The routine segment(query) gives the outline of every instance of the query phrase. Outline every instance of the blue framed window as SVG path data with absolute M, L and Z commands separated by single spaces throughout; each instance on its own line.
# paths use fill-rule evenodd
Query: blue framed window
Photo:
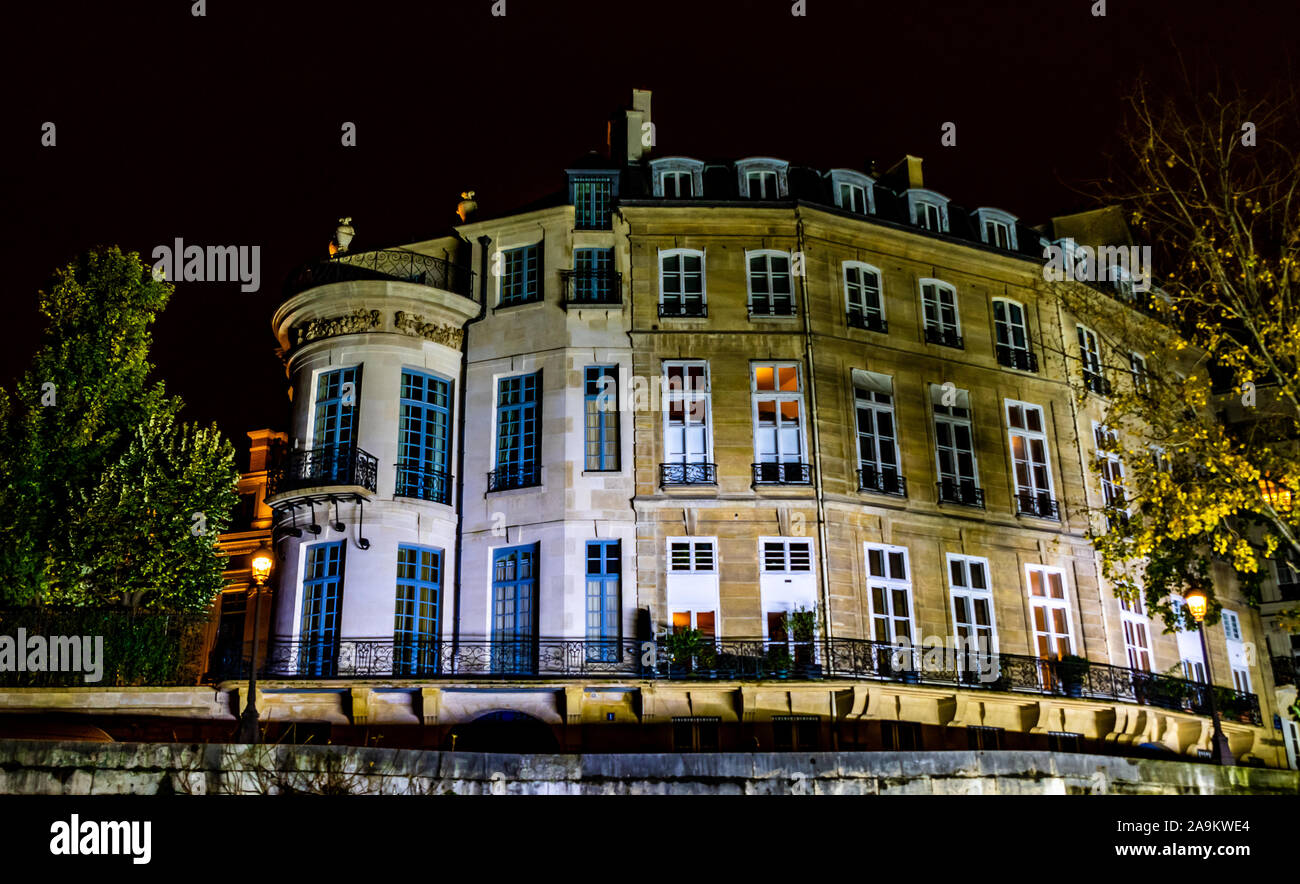
M 394 675 L 421 675 L 437 673 L 439 658 L 438 648 L 443 554 L 442 550 L 408 545 L 399 545 L 398 552 L 395 621 L 394 626 Z
M 586 548 L 586 620 L 587 658 L 588 662 L 617 662 L 621 659 L 620 646 L 620 586 L 621 564 L 620 542 L 616 540 L 587 541 Z
M 356 423 L 360 393 L 360 366 L 322 372 L 317 379 L 313 432 L 313 461 L 308 468 L 313 476 L 317 476 L 327 483 L 345 483 L 350 475 L 355 445 Z
M 323 677 L 336 674 L 339 644 L 339 623 L 343 585 L 342 579 L 345 541 L 310 545 L 307 549 L 303 585 L 303 599 L 299 654 L 299 672 L 304 675 Z
M 619 420 L 620 416 L 618 400 L 617 366 L 590 366 L 585 368 L 584 379 L 585 430 L 585 452 L 584 467 L 585 471 L 617 471 L 619 467 Z
M 535 244 L 503 251 L 502 276 L 500 282 L 499 305 L 503 306 L 533 302 L 541 299 L 540 272 L 540 244 Z
M 573 175 L 571 179 L 572 198 L 575 209 L 575 228 L 580 229 L 610 229 L 612 225 L 612 206 L 615 193 L 613 177 L 605 175 Z
M 538 545 L 533 544 L 495 550 L 493 556 L 492 669 L 499 673 L 535 673 L 537 658 L 536 633 L 537 614 L 536 599 Z
M 496 467 L 490 478 L 488 491 L 534 486 L 540 483 L 539 443 L 540 409 L 538 399 L 541 377 L 539 373 L 502 378 L 498 381 Z
M 574 250 L 574 286 L 572 300 L 579 302 L 609 303 L 617 300 L 616 279 L 614 272 L 614 256 L 613 249 L 588 248 Z
M 449 463 L 451 420 L 451 386 L 449 382 L 428 374 L 404 369 L 401 376 L 399 411 L 399 445 L 395 494 L 446 504 L 450 499 Z

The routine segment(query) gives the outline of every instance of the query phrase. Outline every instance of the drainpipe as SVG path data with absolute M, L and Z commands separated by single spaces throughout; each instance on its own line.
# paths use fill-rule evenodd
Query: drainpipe
M 469 360 L 469 326 L 483 319 L 486 314 L 487 298 L 488 256 L 491 239 L 485 235 L 477 238 L 481 249 L 480 266 L 479 310 L 477 315 L 466 322 L 463 327 L 460 381 L 458 385 L 458 409 L 456 487 L 456 518 L 455 574 L 453 588 L 453 640 L 452 660 L 457 659 L 460 634 L 460 603 L 462 579 L 465 469 L 465 440 L 467 420 L 466 409 Z

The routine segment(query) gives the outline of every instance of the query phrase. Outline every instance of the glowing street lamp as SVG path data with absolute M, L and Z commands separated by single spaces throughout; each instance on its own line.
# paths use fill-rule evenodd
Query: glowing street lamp
M 253 553 L 251 560 L 251 570 L 254 586 L 248 597 L 254 609 L 254 630 L 248 689 L 248 701 L 241 716 L 237 740 L 243 743 L 257 743 L 260 737 L 259 714 L 255 704 L 257 660 L 259 651 L 261 594 L 274 566 L 274 554 L 270 548 L 263 546 Z
M 1187 609 L 1197 624 L 1202 648 L 1207 683 L 1206 690 L 1208 694 L 1213 726 L 1213 743 L 1212 756 L 1217 763 L 1223 765 L 1235 765 L 1235 759 L 1232 753 L 1227 739 L 1222 730 L 1217 706 L 1209 653 L 1203 622 L 1208 608 L 1208 596 L 1202 589 L 1191 589 L 1183 595 Z

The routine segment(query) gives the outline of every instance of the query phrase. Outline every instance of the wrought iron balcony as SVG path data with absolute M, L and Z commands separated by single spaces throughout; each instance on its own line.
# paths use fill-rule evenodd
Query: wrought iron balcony
M 1017 515 L 1023 515 L 1046 519 L 1060 521 L 1059 502 L 1044 492 L 1018 492 L 1015 497 L 1017 508 Z
M 903 497 L 907 496 L 905 477 L 898 474 L 897 470 L 889 469 L 879 470 L 875 465 L 867 465 L 858 470 L 858 490 L 867 491 Z
M 925 342 L 960 349 L 964 349 L 963 338 L 953 329 L 942 329 L 935 326 L 925 326 Z
M 954 481 L 949 479 L 937 483 L 938 495 L 938 503 L 950 503 L 979 508 L 985 508 L 983 491 L 973 481 L 967 480 Z
M 886 320 L 878 313 L 873 313 L 851 310 L 847 314 L 847 323 L 850 327 L 882 333 L 887 333 L 888 328 Z
M 385 280 L 409 282 L 441 289 L 472 298 L 474 273 L 469 268 L 456 265 L 444 259 L 399 249 L 341 254 L 327 259 L 307 263 L 297 270 L 286 285 L 283 293 L 286 297 L 311 288 L 344 281 Z
M 540 485 L 540 466 L 536 464 L 519 464 L 499 468 L 487 473 L 487 492 L 493 492 L 521 488 L 532 487 Z
M 707 317 L 707 305 L 700 301 L 685 301 L 678 299 L 666 299 L 659 304 L 658 315 L 662 318 L 682 317 L 687 318 Z
M 748 306 L 748 313 L 750 317 L 767 318 L 765 317 L 786 318 L 793 317 L 795 313 L 795 306 L 792 298 L 779 300 L 772 298 L 764 298 L 760 300 L 751 299 Z
M 1084 384 L 1087 390 L 1101 396 L 1111 396 L 1111 384 L 1104 376 L 1099 373 L 1091 371 L 1085 369 L 1083 373 Z
M 560 271 L 562 298 L 562 303 L 566 306 L 617 306 L 622 304 L 622 273 L 611 269 L 574 269 Z
M 811 465 L 795 462 L 768 462 L 752 464 L 753 481 L 754 485 L 807 485 L 811 483 Z
M 660 465 L 660 483 L 664 486 L 687 485 L 717 485 L 717 468 L 715 463 L 666 463 Z
M 377 458 L 365 451 L 352 445 L 333 445 L 309 449 L 289 450 L 282 455 L 268 478 L 267 498 L 288 492 L 311 488 L 358 486 L 373 493 L 377 488 Z
M 395 496 L 413 498 L 444 504 L 448 504 L 450 500 L 451 478 L 445 471 L 423 469 L 417 465 L 403 464 L 399 463 L 396 468 Z
M 1030 350 L 1001 345 L 996 345 L 997 360 L 1000 365 L 1019 370 L 1038 373 L 1038 361 L 1035 353 Z

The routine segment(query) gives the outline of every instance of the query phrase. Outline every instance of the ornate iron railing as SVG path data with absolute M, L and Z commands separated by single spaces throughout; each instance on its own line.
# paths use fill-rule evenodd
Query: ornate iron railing
M 414 465 L 399 463 L 396 468 L 395 496 L 413 498 L 445 504 L 450 502 L 451 477 L 447 472 L 438 470 L 426 470 Z
M 758 485 L 776 484 L 785 485 L 806 485 L 811 484 L 811 468 L 809 464 L 793 462 L 767 462 L 763 463 L 752 464 L 753 484 Z
M 540 466 L 536 464 L 519 464 L 495 469 L 487 473 L 487 491 L 491 492 L 521 488 L 532 487 L 540 485 Z
M 1087 390 L 1096 394 L 1103 396 L 1110 396 L 1112 391 L 1110 381 L 1099 373 L 1087 370 L 1083 372 L 1084 384 Z
M 871 464 L 861 468 L 858 472 L 858 486 L 859 490 L 903 497 L 907 497 L 906 479 L 894 470 L 880 470 Z
M 1003 366 L 1031 372 L 1038 372 L 1038 361 L 1035 353 L 1030 350 L 1002 345 L 996 345 L 997 362 Z
M 307 488 L 337 486 L 360 486 L 371 492 L 377 491 L 377 458 L 360 448 L 349 445 L 331 445 L 310 449 L 291 450 L 284 453 L 268 478 L 267 496 L 271 497 L 284 492 Z
M 1093 662 L 1087 665 L 1015 654 L 991 654 L 935 648 L 911 648 L 865 639 L 780 640 L 763 638 L 705 638 L 688 646 L 669 637 L 653 641 L 626 639 L 593 640 L 528 637 L 494 639 L 342 639 L 326 643 L 272 638 L 258 676 L 279 679 L 386 678 L 542 678 L 591 677 L 673 679 L 863 679 L 1134 703 L 1202 715 L 1210 715 L 1208 685 L 1176 677 Z M 1257 696 L 1217 686 L 1214 697 L 1223 719 L 1261 726 L 1262 718 Z M 229 655 L 214 673 L 221 680 L 248 677 L 249 659 L 246 653 Z
M 937 483 L 939 503 L 951 503 L 980 508 L 985 507 L 983 490 L 968 480 L 955 481 L 947 479 Z
M 660 465 L 660 475 L 661 485 L 717 485 L 717 465 L 712 463 L 666 463 Z
M 934 326 L 926 326 L 925 331 L 925 342 L 960 349 L 964 349 L 963 338 L 952 329 L 944 329 Z
M 284 292 L 286 297 L 311 288 L 337 282 L 365 280 L 393 280 L 415 283 L 445 290 L 472 298 L 473 286 L 473 270 L 456 265 L 444 259 L 399 249 L 340 254 L 327 259 L 310 262 L 300 267 L 286 284 Z
M 776 297 L 764 296 L 758 299 L 751 299 L 748 306 L 748 316 L 753 317 L 793 317 L 795 313 L 795 306 L 792 295 L 778 299 Z
M 1059 521 L 1060 517 L 1058 501 L 1045 492 L 1018 492 L 1015 497 L 1018 515 L 1025 515 Z
M 617 271 L 608 269 L 574 269 L 560 271 L 563 304 L 577 306 L 616 306 L 622 304 L 622 273 Z
M 695 318 L 707 316 L 707 305 L 700 301 L 689 301 L 678 298 L 666 299 L 659 304 L 658 315 L 663 318 L 682 317 Z
M 887 333 L 888 329 L 887 321 L 879 314 L 852 310 L 847 313 L 847 323 L 850 327 L 883 333 Z

